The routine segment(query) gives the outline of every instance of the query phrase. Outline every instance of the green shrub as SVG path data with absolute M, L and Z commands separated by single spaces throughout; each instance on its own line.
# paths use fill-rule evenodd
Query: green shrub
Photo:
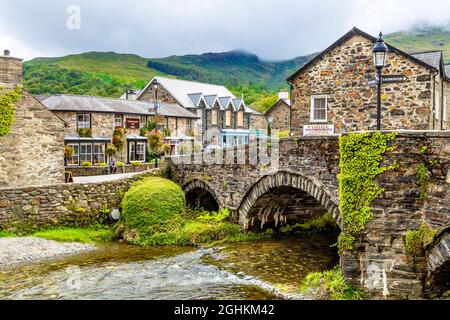
M 279 139 L 288 138 L 290 137 L 290 131 L 279 131 L 277 134 L 277 136 Z
M 101 163 L 100 162 L 100 167 L 101 167 L 105 168 L 108 167 L 108 164 L 105 162 Z
M 228 209 L 226 208 L 218 212 L 205 212 L 197 217 L 197 220 L 205 222 L 221 222 L 225 221 L 230 217 L 231 213 L 232 212 Z
M 32 236 L 52 240 L 66 242 L 96 243 L 101 242 L 105 242 L 112 241 L 114 237 L 114 232 L 109 228 L 104 227 L 98 228 L 74 228 L 60 227 L 51 229 L 39 231 L 32 234 Z
M 0 231 L 0 238 L 14 237 L 18 236 L 14 233 L 5 231 Z
M 144 164 L 142 162 L 138 161 L 131 161 L 130 163 L 134 166 L 141 166 Z
M 115 145 L 113 144 L 108 144 L 105 150 L 106 155 L 108 155 L 110 157 L 114 156 L 117 152 L 117 149 Z
M 171 181 L 162 178 L 154 177 L 149 177 L 135 183 L 125 195 L 122 201 L 122 216 L 121 221 L 124 227 L 126 240 L 132 243 L 141 244 L 147 244 L 146 239 L 157 233 L 169 233 L 182 225 L 181 212 L 185 210 L 185 199 L 184 194 L 180 187 Z
M 335 267 L 334 269 L 322 272 L 316 272 L 308 274 L 300 286 L 301 293 L 306 294 L 310 294 L 319 299 L 326 300 L 359 300 L 363 298 L 364 294 L 354 289 L 346 283 L 346 282 L 340 271 L 339 267 Z
M 428 224 L 424 222 L 417 230 L 411 230 L 407 231 L 405 241 L 405 247 L 408 253 L 414 256 L 423 256 L 425 247 L 432 242 L 436 233 L 436 230 L 432 229 Z
M 77 130 L 78 133 L 80 137 L 88 138 L 92 137 L 92 129 L 90 128 L 81 128 Z
M 424 163 L 420 163 L 417 168 L 416 171 L 416 179 L 418 180 L 420 191 L 419 197 L 418 201 L 425 201 L 428 196 L 428 191 L 430 179 L 430 175 L 426 166 Z
M 119 161 L 119 162 L 116 163 L 117 167 L 123 168 L 124 166 L 125 168 L 125 163 Z
M 92 163 L 90 162 L 82 162 L 82 167 L 83 167 L 87 168 L 92 167 Z

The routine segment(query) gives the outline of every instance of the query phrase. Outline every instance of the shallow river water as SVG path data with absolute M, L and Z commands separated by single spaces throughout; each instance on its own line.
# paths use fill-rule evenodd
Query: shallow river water
M 313 235 L 292 236 L 278 240 L 268 240 L 248 243 L 228 244 L 212 248 L 199 248 L 160 247 L 142 248 L 115 243 L 99 245 L 97 250 L 55 260 L 7 269 L 0 270 L 0 299 L 147 299 L 275 299 L 279 298 L 294 299 L 304 299 L 298 292 L 298 285 L 308 272 L 321 271 L 332 268 L 338 261 L 336 249 L 330 246 L 336 241 L 336 236 L 315 234 Z

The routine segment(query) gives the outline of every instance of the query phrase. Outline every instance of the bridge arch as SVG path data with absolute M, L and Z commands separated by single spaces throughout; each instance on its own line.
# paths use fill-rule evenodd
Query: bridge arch
M 342 227 L 339 211 L 339 203 L 337 198 L 332 195 L 330 191 L 317 180 L 306 176 L 300 173 L 292 171 L 280 171 L 274 174 L 264 176 L 253 185 L 244 197 L 238 209 L 239 223 L 247 229 L 255 225 L 255 220 L 259 220 L 255 216 L 255 205 L 260 215 L 263 210 L 267 212 L 262 214 L 267 216 L 272 215 L 274 220 L 275 226 L 283 219 L 287 218 L 286 212 L 282 212 L 283 205 L 279 203 L 274 203 L 272 211 L 271 207 L 271 202 L 282 201 L 285 207 L 295 203 L 299 204 L 303 203 L 311 207 L 307 210 L 311 212 L 313 207 L 320 208 L 323 213 L 327 212 L 331 213 L 338 226 Z M 265 197 L 267 198 L 266 204 L 258 203 Z M 264 226 L 266 217 L 258 221 Z M 269 196 L 275 190 L 279 190 L 278 194 L 272 194 L 270 199 Z
M 427 267 L 428 275 L 427 284 L 429 292 L 441 293 L 450 290 L 450 225 L 447 225 L 439 230 L 436 235 L 433 242 L 426 248 Z
M 216 193 L 209 183 L 199 179 L 195 179 L 188 182 L 182 187 L 186 197 L 186 204 L 196 209 L 204 209 L 210 211 L 217 211 L 223 207 Z

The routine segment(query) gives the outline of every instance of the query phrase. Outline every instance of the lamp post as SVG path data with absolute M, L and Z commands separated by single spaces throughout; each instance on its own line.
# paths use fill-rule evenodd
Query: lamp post
M 158 107 L 159 109 L 158 100 L 158 94 L 159 84 L 156 78 L 153 84 L 153 87 L 155 91 L 155 98 L 154 107 L 155 115 L 156 129 L 157 135 L 159 130 L 158 127 L 157 119 L 158 115 Z M 158 150 L 154 150 L 155 156 L 155 168 L 158 168 Z
M 380 31 L 379 37 L 372 51 L 373 52 L 374 62 L 377 72 L 377 126 L 377 130 L 380 131 L 381 129 L 381 96 L 382 74 L 382 69 L 384 68 L 386 60 L 386 54 L 388 49 L 382 37 L 382 33 Z

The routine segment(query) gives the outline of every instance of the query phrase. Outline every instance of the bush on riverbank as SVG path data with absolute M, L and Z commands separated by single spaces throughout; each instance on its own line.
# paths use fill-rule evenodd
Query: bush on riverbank
M 171 181 L 157 177 L 149 177 L 133 185 L 122 200 L 122 218 L 117 229 L 117 234 L 130 243 L 144 246 L 161 245 L 195 246 L 201 244 L 217 242 L 227 242 L 248 241 L 271 237 L 271 232 L 259 234 L 242 231 L 240 226 L 227 221 L 230 215 L 229 210 L 223 210 L 219 212 L 197 212 L 186 209 L 184 193 L 179 186 Z
M 364 298 L 364 294 L 348 285 L 340 271 L 339 267 L 335 267 L 334 269 L 321 272 L 316 272 L 308 274 L 301 285 L 300 289 L 301 293 L 313 296 L 315 299 L 326 300 L 360 300 Z

